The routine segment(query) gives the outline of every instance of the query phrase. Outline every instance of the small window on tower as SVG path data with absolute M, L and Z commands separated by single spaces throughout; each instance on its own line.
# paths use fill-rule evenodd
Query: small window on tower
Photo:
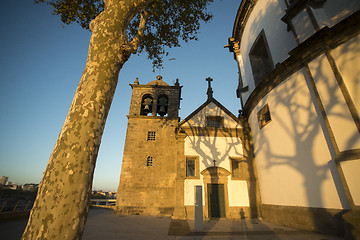
M 156 132 L 154 131 L 148 131 L 147 141 L 155 141 L 156 137 Z
M 206 126 L 209 127 L 213 127 L 218 128 L 222 126 L 223 118 L 224 117 L 218 116 L 207 116 L 206 119 Z
M 148 167 L 152 166 L 153 162 L 153 158 L 150 156 L 148 156 L 147 159 L 147 165 Z
M 269 123 L 271 122 L 271 115 L 270 113 L 268 104 L 267 104 L 257 113 L 258 117 L 259 127 L 261 129 Z

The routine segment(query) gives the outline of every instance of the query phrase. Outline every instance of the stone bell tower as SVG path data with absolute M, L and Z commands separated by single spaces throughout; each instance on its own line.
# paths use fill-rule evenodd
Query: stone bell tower
M 175 187 L 177 152 L 177 144 L 175 136 L 175 130 L 178 125 L 179 121 L 178 113 L 180 104 L 181 87 L 177 80 L 174 86 L 169 86 L 159 75 L 157 79 L 145 85 L 139 84 L 138 78 L 132 85 L 132 95 L 128 119 L 128 123 L 122 165 L 120 180 L 117 195 L 117 200 L 115 212 L 119 214 L 169 215 L 172 214 L 175 204 Z

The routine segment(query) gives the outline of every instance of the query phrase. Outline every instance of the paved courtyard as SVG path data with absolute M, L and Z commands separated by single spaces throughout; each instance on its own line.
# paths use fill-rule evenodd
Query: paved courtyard
M 172 220 L 168 217 L 136 216 L 122 216 L 113 214 L 111 210 L 107 209 L 91 209 L 88 218 L 83 237 L 83 240 L 99 240 L 122 239 L 126 240 L 137 239 L 155 240 L 170 239 L 179 240 L 222 239 L 271 240 L 299 240 L 303 239 L 310 240 L 337 240 L 342 239 L 336 237 L 323 235 L 311 232 L 301 231 L 273 224 L 263 221 L 239 220 L 212 220 L 204 223 L 204 232 L 193 232 L 194 221 L 190 220 Z M 26 225 L 27 219 L 19 219 L 15 220 L 5 221 L 0 222 L 0 239 L 5 240 L 13 240 L 20 239 L 23 231 Z

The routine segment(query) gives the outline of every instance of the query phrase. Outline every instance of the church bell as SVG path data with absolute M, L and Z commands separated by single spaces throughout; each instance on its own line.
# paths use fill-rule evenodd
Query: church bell
M 144 99 L 142 105 L 143 103 L 143 113 L 146 114 L 150 113 L 151 111 L 151 109 L 152 99 L 149 97 Z
M 160 106 L 160 108 L 158 112 L 160 116 L 164 116 L 166 113 L 166 111 L 165 106 L 161 105 L 163 106 Z
M 150 104 L 149 106 L 148 104 L 144 106 L 144 110 L 150 110 L 150 106 L 149 108 Z
M 167 113 L 167 98 L 165 97 L 160 97 L 159 99 L 158 110 L 158 114 L 161 116 L 165 116 Z

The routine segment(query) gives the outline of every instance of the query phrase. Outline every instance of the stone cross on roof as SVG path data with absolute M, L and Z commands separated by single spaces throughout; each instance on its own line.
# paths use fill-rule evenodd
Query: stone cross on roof
M 213 93 L 211 85 L 211 81 L 213 81 L 213 79 L 209 77 L 205 79 L 207 80 L 205 81 L 208 81 L 208 89 L 207 91 L 208 99 L 211 99 L 213 97 Z

